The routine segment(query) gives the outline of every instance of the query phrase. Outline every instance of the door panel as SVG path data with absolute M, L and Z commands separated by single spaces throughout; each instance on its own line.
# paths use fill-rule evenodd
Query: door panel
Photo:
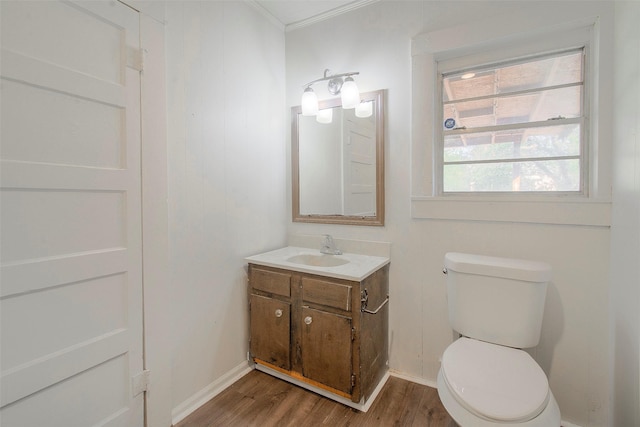
M 127 59 L 139 52 L 138 13 L 118 2 L 1 1 L 1 102 L 0 249 L 1 383 L 0 415 L 3 426 L 78 426 L 82 425 L 143 426 L 143 394 L 134 395 L 131 378 L 142 371 L 142 308 L 140 170 L 140 71 L 127 66 Z
M 121 84 L 125 82 L 124 61 L 127 55 L 122 55 L 122 47 L 125 37 L 128 45 L 133 41 L 131 30 L 138 31 L 129 25 L 133 21 L 137 21 L 137 16 L 127 21 L 126 13 L 132 16 L 136 13 L 115 1 L 85 2 L 68 3 L 53 1 L 31 1 L 25 2 L 15 1 L 21 5 L 10 4 L 2 8 L 2 47 L 48 63 L 57 64 L 96 78 Z M 126 27 L 128 34 L 122 32 Z
M 270 298 L 255 295 L 251 295 L 251 323 L 250 328 L 252 332 L 251 339 L 251 355 L 259 359 L 286 370 L 290 370 L 291 366 L 290 355 L 290 304 L 285 302 Z
M 57 426 L 75 427 L 86 426 L 143 426 L 142 421 L 131 420 L 126 396 L 122 393 L 122 389 L 130 386 L 128 378 L 123 373 L 127 371 L 127 357 L 123 355 L 114 358 L 89 370 L 81 375 L 75 375 L 25 399 L 20 400 L 2 409 L 2 425 L 8 427 Z M 109 381 L 104 380 L 109 377 Z
M 122 130 L 125 124 L 123 109 L 119 107 L 92 100 L 45 90 L 20 82 L 4 80 L 2 94 L 5 103 L 12 106 L 10 110 L 3 112 L 2 141 L 8 138 L 13 142 L 3 147 L 3 159 L 44 163 L 111 168 L 121 168 L 124 157 L 122 151 L 125 142 Z M 20 126 L 23 117 L 38 117 L 38 126 L 28 127 Z
M 7 328 L 7 334 L 2 336 L 3 352 L 2 367 L 9 370 L 18 367 L 26 360 L 36 360 L 60 350 L 89 341 L 96 336 L 105 336 L 113 331 L 119 331 L 127 326 L 127 313 L 123 302 L 127 297 L 127 278 L 123 273 L 80 282 L 77 286 L 56 286 L 47 288 L 39 292 L 28 293 L 18 298 L 6 298 L 2 305 L 2 319 L 20 325 L 20 328 Z M 28 346 L 23 345 L 25 335 L 39 338 L 30 342 Z M 77 319 L 84 321 L 76 323 Z M 76 302 L 83 301 L 82 305 Z
M 116 192 L 101 192 L 77 190 L 53 191 L 44 188 L 24 189 L 6 188 L 2 193 L 2 258 L 5 263 L 40 259 L 55 256 L 83 253 L 109 248 L 126 247 L 126 218 L 123 214 L 126 201 L 126 193 L 122 191 Z M 51 225 L 55 217 L 55 228 Z M 101 228 L 93 228 L 98 223 Z
M 370 216 L 376 214 L 376 135 L 375 125 L 372 118 L 368 119 L 358 119 L 354 117 L 347 117 L 344 122 L 344 137 L 343 162 L 344 172 L 343 177 L 344 211 L 345 215 L 357 215 Z
M 303 376 L 346 393 L 351 394 L 352 355 L 351 318 L 313 309 L 308 307 L 302 307 L 302 344 Z

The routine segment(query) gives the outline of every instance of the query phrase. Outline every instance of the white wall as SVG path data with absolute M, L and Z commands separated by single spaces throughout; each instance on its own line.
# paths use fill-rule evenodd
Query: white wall
M 172 395 L 173 418 L 195 407 L 224 375 L 245 364 L 248 347 L 248 315 L 245 256 L 282 246 L 286 242 L 287 207 L 285 132 L 287 121 L 284 99 L 284 33 L 246 2 L 166 2 L 166 65 L 167 87 L 170 306 L 166 315 L 170 319 Z
M 639 357 L 640 351 L 640 68 L 640 11 L 640 2 L 616 2 L 615 10 L 616 16 L 615 81 L 613 97 L 617 104 L 614 122 L 614 161 L 616 166 L 613 178 L 613 200 L 610 307 L 611 347 L 612 416 L 609 426 L 640 426 L 640 393 L 639 389 L 640 375 Z
M 434 385 L 441 355 L 453 337 L 447 322 L 445 283 L 441 272 L 444 253 L 452 250 L 546 261 L 554 267 L 554 278 L 548 292 L 541 344 L 531 352 L 549 376 L 551 387 L 559 403 L 564 420 L 586 427 L 608 425 L 610 413 L 608 369 L 610 229 L 606 226 L 579 226 L 530 224 L 511 222 L 411 219 L 411 39 L 418 34 L 472 22 L 512 11 L 524 10 L 537 17 L 559 11 L 575 11 L 577 15 L 601 11 L 610 17 L 601 23 L 605 26 L 604 53 L 612 50 L 605 33 L 612 31 L 610 18 L 613 3 L 541 2 L 442 2 L 380 1 L 344 15 L 288 32 L 286 37 L 287 85 L 287 106 L 299 105 L 302 84 L 321 76 L 325 67 L 337 72 L 360 71 L 357 82 L 361 92 L 387 88 L 386 156 L 387 218 L 385 228 L 290 223 L 289 232 L 310 234 L 329 233 L 339 237 L 392 242 L 390 297 L 391 369 Z M 604 111 L 601 136 L 612 137 L 606 131 L 612 124 Z M 604 63 L 605 81 L 611 81 L 610 66 Z M 330 96 L 317 90 L 320 100 Z

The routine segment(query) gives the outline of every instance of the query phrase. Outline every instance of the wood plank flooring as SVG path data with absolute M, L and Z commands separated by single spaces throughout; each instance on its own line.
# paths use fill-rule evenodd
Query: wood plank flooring
M 442 405 L 435 389 L 391 376 L 372 406 L 367 413 L 363 413 L 314 393 L 261 372 L 254 370 L 245 376 L 179 423 L 175 427 L 252 426 L 268 427 L 273 426 L 397 426 L 450 427 L 456 426 Z

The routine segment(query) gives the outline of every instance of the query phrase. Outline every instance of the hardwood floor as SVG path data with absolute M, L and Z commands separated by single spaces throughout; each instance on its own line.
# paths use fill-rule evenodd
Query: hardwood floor
M 363 413 L 304 389 L 273 377 L 255 369 L 179 423 L 174 427 L 250 426 L 399 426 L 454 427 L 455 425 L 441 403 L 435 389 L 391 376 L 367 413 Z

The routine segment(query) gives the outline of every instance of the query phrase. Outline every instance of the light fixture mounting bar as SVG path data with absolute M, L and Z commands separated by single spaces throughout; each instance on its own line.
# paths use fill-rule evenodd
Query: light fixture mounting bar
M 319 82 L 324 81 L 331 80 L 336 78 L 347 77 L 355 75 L 359 75 L 359 72 L 350 72 L 332 75 L 327 76 L 328 69 L 326 69 L 324 75 L 324 77 L 312 81 L 301 87 L 305 88 L 309 87 L 312 85 Z

